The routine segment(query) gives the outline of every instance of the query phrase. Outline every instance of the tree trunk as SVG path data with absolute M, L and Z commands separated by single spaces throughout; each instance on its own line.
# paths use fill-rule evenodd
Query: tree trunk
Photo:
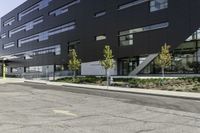
M 73 82 L 75 82 L 76 75 L 76 71 L 73 71 Z
M 162 67 L 162 76 L 164 79 L 165 76 L 164 67 Z
M 107 68 L 106 70 L 106 82 L 107 88 L 109 85 L 109 72 Z

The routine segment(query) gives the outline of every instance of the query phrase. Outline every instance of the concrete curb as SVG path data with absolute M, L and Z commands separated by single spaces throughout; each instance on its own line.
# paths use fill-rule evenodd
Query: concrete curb
M 185 99 L 194 100 L 200 100 L 200 96 L 199 98 L 197 97 L 189 97 L 181 96 L 175 95 L 177 96 L 173 95 L 161 94 L 155 94 L 157 93 L 151 94 L 153 93 L 138 92 L 130 91 L 116 90 L 111 90 L 107 89 L 109 90 L 103 89 L 92 88 L 82 87 L 77 87 L 75 88 L 80 88 L 90 90 L 97 90 L 101 91 L 116 92 L 123 93 L 136 94 L 141 95 L 156 96 L 164 97 L 175 98 Z M 73 87 L 71 86 L 63 85 L 63 87 Z
M 57 82 L 39 81 L 26 80 L 23 82 L 29 83 L 33 83 L 47 85 L 61 86 L 66 87 L 75 87 L 79 88 L 95 90 L 108 91 L 113 92 L 128 93 L 144 95 L 157 96 L 167 97 L 176 98 L 186 99 L 195 100 L 200 100 L 200 93 L 182 92 L 167 91 L 161 90 L 151 90 L 147 89 L 129 88 L 111 87 L 107 88 L 106 86 L 88 85 L 83 84 L 79 84 L 65 83 Z

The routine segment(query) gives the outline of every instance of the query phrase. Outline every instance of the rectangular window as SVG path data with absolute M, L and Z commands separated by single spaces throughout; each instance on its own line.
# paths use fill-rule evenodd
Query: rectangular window
M 7 49 L 15 46 L 14 42 L 10 42 L 12 43 L 5 44 L 3 45 L 3 49 Z
M 118 7 L 118 10 L 121 10 L 132 7 L 133 6 L 134 6 L 150 1 L 148 0 L 134 0 L 134 1 L 121 5 Z
M 153 12 L 168 8 L 168 0 L 151 0 L 150 3 L 150 12 Z
M 43 71 L 43 66 L 35 66 L 33 67 L 26 67 L 25 69 L 26 73 L 42 73 Z
M 167 22 L 163 22 L 165 23 L 161 23 L 148 26 L 139 28 L 133 29 L 128 30 L 129 33 L 138 33 L 148 31 L 160 29 L 165 28 L 169 26 L 169 23 Z M 121 31 L 120 34 L 121 35 L 127 34 L 127 31 Z
M 71 22 L 71 23 L 66 24 L 52 29 L 48 31 L 49 36 L 50 36 L 64 32 L 69 31 L 75 29 L 75 22 Z
M 134 34 L 142 32 L 155 30 L 165 28 L 169 26 L 169 23 L 167 22 L 163 22 L 165 23 L 161 23 L 148 26 L 140 28 L 132 29 L 124 31 L 122 31 L 119 33 L 119 37 L 120 45 L 121 46 L 133 45 L 134 41 Z
M 27 59 L 31 59 L 35 56 L 39 55 L 43 55 L 47 54 L 52 53 L 55 55 L 60 55 L 61 53 L 61 45 L 59 44 L 57 45 L 51 46 L 42 48 L 29 51 L 27 51 L 23 52 L 10 55 L 5 55 L 5 57 L 9 56 L 11 58 L 16 58 L 14 59 L 18 58 Z M 11 43 L 10 44 L 11 46 Z
M 95 18 L 103 16 L 107 13 L 105 11 L 101 11 L 101 12 L 94 13 L 96 14 L 93 16 L 97 17 Z
M 119 37 L 120 42 L 120 46 L 124 46 L 133 45 L 133 34 L 129 33 L 131 34 L 127 33 L 127 35 L 123 35 Z
M 35 50 L 29 51 L 24 54 L 24 56 L 26 60 L 31 59 L 35 56 L 39 55 L 43 55 L 53 53 L 55 55 L 60 55 L 61 53 L 61 49 L 60 45 L 56 45 L 56 46 L 47 47 Z
M 106 36 L 104 35 L 100 35 L 95 37 L 97 42 L 98 41 L 99 41 L 107 39 L 106 38 Z
M 68 23 L 64 25 L 51 29 L 47 31 L 46 31 L 36 34 L 35 35 L 20 39 L 19 41 L 18 39 L 18 47 L 21 47 L 22 45 L 23 44 L 38 40 L 39 41 L 43 41 L 48 40 L 49 37 L 54 35 L 62 33 L 68 31 L 75 29 L 76 25 L 75 26 L 75 22 L 71 22 L 69 23 Z
M 31 36 L 18 40 L 18 47 L 19 47 L 23 46 L 21 45 L 27 43 L 38 40 L 39 38 L 39 34 L 37 34 L 32 36 Z
M 11 24 L 15 21 L 15 17 L 13 17 L 9 19 L 4 22 L 3 24 L 4 28 L 6 26 L 13 25 Z
M 6 33 L 4 33 L 0 36 L 2 38 L 0 39 L 6 38 Z
M 50 2 L 54 0 L 41 0 L 41 1 L 37 3 L 23 11 L 24 12 L 19 13 L 18 18 L 20 20 L 25 16 L 29 14 L 34 11 L 39 10 L 41 10 L 49 5 Z
M 68 8 L 81 2 L 79 1 L 81 0 L 74 0 L 73 2 L 69 3 L 66 5 L 51 12 L 48 14 L 51 15 L 58 16 L 67 12 L 68 12 L 69 9 Z
M 43 22 L 43 20 L 44 22 L 43 17 L 41 17 L 34 19 L 34 20 L 27 23 L 14 29 L 10 31 L 9 32 L 9 37 L 13 37 L 11 36 L 19 32 L 24 30 L 27 31 L 33 29 L 34 26 Z

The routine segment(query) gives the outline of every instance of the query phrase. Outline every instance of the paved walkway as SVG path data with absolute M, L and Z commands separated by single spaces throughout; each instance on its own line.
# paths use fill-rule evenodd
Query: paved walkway
M 131 88 L 113 87 L 100 86 L 96 85 L 78 84 L 66 83 L 58 82 L 54 82 L 39 80 L 30 80 L 22 79 L 12 78 L 9 78 L 5 79 L 0 79 L 0 84 L 9 83 L 29 82 L 43 84 L 59 86 L 67 86 L 83 88 L 92 89 L 102 90 L 109 91 L 113 91 L 129 93 L 141 94 L 150 95 L 162 96 L 169 97 L 184 98 L 189 99 L 200 100 L 200 93 L 181 92 L 170 91 L 156 90 L 145 89 Z

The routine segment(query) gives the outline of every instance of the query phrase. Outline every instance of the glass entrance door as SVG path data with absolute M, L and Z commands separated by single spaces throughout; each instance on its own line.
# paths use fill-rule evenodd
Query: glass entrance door
M 119 67 L 118 66 L 119 70 L 118 71 L 119 75 L 129 75 L 131 71 L 132 72 L 138 65 L 138 58 L 126 58 L 124 59 L 120 59 L 118 63 Z

